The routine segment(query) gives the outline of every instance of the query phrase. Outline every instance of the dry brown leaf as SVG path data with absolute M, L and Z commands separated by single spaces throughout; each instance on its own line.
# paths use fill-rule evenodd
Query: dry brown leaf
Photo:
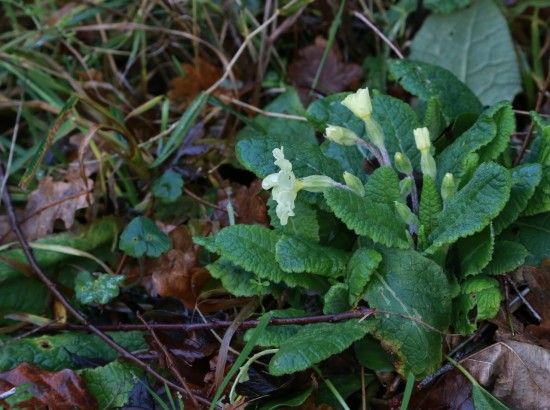
M 362 70 L 360 66 L 356 64 L 343 62 L 341 53 L 335 44 L 328 54 L 319 77 L 314 91 L 323 95 L 328 95 L 348 89 L 356 89 L 362 77 Z M 300 50 L 297 57 L 292 62 L 289 67 L 288 76 L 290 83 L 296 87 L 304 103 L 311 101 L 310 93 L 317 71 L 321 63 L 322 57 L 327 43 L 325 39 L 317 37 L 314 44 L 308 46 Z
M 462 365 L 484 386 L 497 398 L 510 407 L 516 409 L 539 409 L 548 408 L 550 401 L 550 351 L 536 345 L 512 341 L 495 343 L 494 344 L 470 356 L 462 361 Z
M 217 193 L 217 205 L 222 209 L 227 209 L 228 201 L 228 190 L 232 191 L 231 198 L 231 204 L 236 214 L 236 223 L 243 224 L 257 224 L 268 225 L 267 209 L 266 204 L 266 197 L 260 194 L 265 191 L 262 190 L 260 181 L 256 180 L 249 187 L 242 185 L 231 187 L 224 189 L 219 189 Z M 216 209 L 214 212 L 214 218 L 219 221 L 222 226 L 229 226 L 228 213 Z
M 22 408 L 34 409 L 47 407 L 51 409 L 72 408 L 77 408 L 82 410 L 93 409 L 97 408 L 96 400 L 88 393 L 84 382 L 72 370 L 66 369 L 56 372 L 52 372 L 41 369 L 31 364 L 23 363 L 16 368 L 0 374 L 0 391 L 4 392 L 14 387 L 31 382 L 30 392 L 33 394 L 33 398 L 19 404 L 17 408 Z
M 178 77 L 173 79 L 170 83 L 170 90 L 168 93 L 169 98 L 181 108 L 185 107 L 202 91 L 206 90 L 218 80 L 221 76 L 221 70 L 207 61 L 200 58 L 198 58 L 195 64 L 183 63 L 182 68 L 186 75 L 185 77 Z
M 185 226 L 181 226 L 171 231 L 170 235 L 173 245 L 173 249 L 159 258 L 149 263 L 149 267 L 151 274 L 152 293 L 162 296 L 170 296 L 180 299 L 189 308 L 193 308 L 203 286 L 210 277 L 206 269 L 202 267 L 198 266 L 197 246 L 193 244 L 191 235 Z
M 529 286 L 530 292 L 526 297 L 532 306 L 542 318 L 542 322 L 537 325 L 530 324 L 526 326 L 525 333 L 533 339 L 541 346 L 550 349 L 550 260 L 545 260 L 540 268 L 525 272 L 524 276 Z

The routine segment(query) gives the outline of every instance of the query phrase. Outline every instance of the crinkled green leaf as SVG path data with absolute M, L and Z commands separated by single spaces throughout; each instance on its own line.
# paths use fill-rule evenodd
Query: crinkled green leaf
M 542 177 L 540 182 L 536 188 L 534 193 L 529 201 L 527 206 L 525 210 L 524 209 L 524 214 L 529 216 L 544 213 L 550 211 L 550 165 L 546 165 L 542 167 Z
M 75 369 L 79 367 L 71 358 L 70 354 L 75 354 L 83 358 L 98 359 L 110 361 L 117 358 L 117 353 L 96 336 L 84 333 L 67 332 L 54 335 L 44 335 L 36 337 L 29 337 L 8 341 L 0 350 L 0 371 L 10 370 L 24 362 L 31 363 L 50 371 L 55 371 L 67 368 Z M 112 332 L 108 333 L 116 342 L 131 351 L 147 348 L 142 332 L 134 331 L 126 331 L 124 332 Z
M 435 182 L 433 178 L 428 175 L 424 175 L 423 180 L 422 192 L 420 193 L 419 216 L 420 223 L 424 230 L 424 235 L 429 235 L 435 228 L 437 224 L 437 219 L 442 209 L 442 201 Z
M 151 191 L 154 197 L 158 198 L 162 203 L 171 203 L 177 200 L 177 198 L 181 196 L 184 183 L 181 175 L 174 171 L 168 169 L 161 177 L 154 181 Z
M 368 284 L 365 299 L 371 307 L 379 310 L 381 314 L 375 316 L 376 327 L 374 336 L 381 341 L 385 348 L 399 357 L 396 367 L 401 375 L 412 373 L 418 377 L 432 373 L 439 367 L 442 359 L 442 336 L 449 324 L 451 309 L 450 285 L 445 274 L 439 265 L 413 250 L 389 249 L 383 252 L 382 262 Z
M 537 186 L 541 182 L 542 172 L 541 164 L 525 164 L 511 170 L 512 180 L 512 185 L 510 198 L 501 213 L 493 220 L 494 230 L 497 235 L 515 221 L 526 207 L 530 199 L 533 195 Z
M 519 219 L 512 227 L 502 233 L 501 238 L 503 239 L 521 243 L 529 251 L 529 256 L 525 263 L 531 266 L 539 266 L 544 259 L 550 258 L 550 212 L 531 217 Z
M 118 225 L 116 219 L 108 217 L 99 220 L 86 227 L 83 228 L 75 233 L 64 233 L 47 236 L 36 241 L 38 243 L 45 244 L 69 246 L 82 251 L 90 251 L 103 245 L 107 244 L 115 238 L 118 230 Z M 0 283 L 8 279 L 18 277 L 25 272 L 18 270 L 28 265 L 27 259 L 21 249 L 10 249 L 5 251 L 0 251 Z M 63 253 L 39 249 L 33 251 L 38 264 L 45 269 L 53 266 L 70 257 Z
M 533 152 L 535 155 L 536 161 L 544 165 L 550 165 L 550 119 L 546 118 L 546 119 L 536 112 L 532 110 L 530 113 L 532 122 L 535 126 L 536 132 L 536 138 L 535 142 L 538 142 L 538 147 L 532 147 Z
M 130 393 L 136 384 L 140 382 L 140 378 L 142 377 L 143 371 L 132 364 L 115 361 L 101 367 L 86 369 L 79 372 L 86 384 L 88 390 L 97 400 L 99 409 L 116 408 L 123 407 L 128 401 Z
M 0 325 L 4 322 L 4 315 L 11 313 L 26 313 L 38 315 L 42 315 L 47 310 L 49 303 L 49 292 L 43 283 L 36 279 L 25 277 L 18 277 L 2 282 L 0 286 Z
M 435 139 L 442 134 L 446 127 L 446 121 L 443 113 L 443 109 L 440 101 L 438 97 L 433 97 L 428 100 L 426 107 L 423 122 L 424 126 L 428 128 L 431 138 Z
M 502 100 L 511 101 L 521 88 L 518 60 L 506 20 L 493 0 L 476 0 L 471 6 L 450 14 L 433 14 L 427 18 L 411 43 L 411 59 L 438 65 L 452 72 L 474 92 L 483 104 L 490 105 Z M 463 7 L 468 0 L 440 1 L 431 1 L 438 4 L 439 10 L 447 12 L 453 8 Z
M 334 277 L 343 275 L 349 256 L 347 252 L 334 248 L 323 246 L 309 240 L 298 237 L 283 235 L 276 245 L 276 259 L 282 269 L 286 272 L 294 272 L 298 273 L 305 272 L 318 274 L 323 276 Z
M 288 273 L 282 270 L 276 260 L 275 253 L 277 241 L 281 238 L 278 233 L 260 225 L 233 225 L 223 229 L 213 236 L 207 237 L 194 237 L 195 243 L 204 246 L 210 251 L 218 254 L 227 260 L 244 269 L 255 274 L 260 279 L 278 283 L 283 282 L 290 286 L 299 286 L 311 289 L 318 289 L 323 286 L 319 279 L 310 274 Z
M 461 285 L 461 293 L 453 301 L 453 320 L 455 331 L 464 335 L 468 334 L 476 330 L 477 326 L 477 321 L 493 318 L 497 313 L 499 309 L 501 300 L 501 295 L 498 282 L 495 279 L 483 276 L 478 276 L 469 279 Z
M 427 8 L 436 13 L 441 13 L 446 14 L 454 12 L 463 8 L 469 5 L 473 0 L 425 0 L 423 4 Z
M 295 215 L 289 219 L 287 225 L 282 226 L 278 217 L 276 214 L 276 203 L 271 197 L 268 201 L 268 212 L 272 226 L 281 232 L 290 235 L 299 236 L 318 242 L 319 240 L 319 224 L 317 212 L 314 208 L 306 203 L 303 199 L 299 198 L 295 201 L 295 207 L 294 211 Z
M 406 225 L 396 212 L 394 201 L 404 202 L 399 192 L 399 183 L 397 175 L 390 167 L 380 167 L 370 176 L 365 188 L 365 196 L 361 197 L 348 190 L 336 188 L 332 188 L 325 191 L 325 197 L 329 206 L 336 216 L 350 228 L 360 235 L 367 236 L 376 242 L 389 246 L 393 246 L 406 249 L 410 246 L 407 238 Z
M 491 224 L 480 232 L 468 237 L 460 239 L 456 244 L 460 268 L 462 276 L 465 277 L 475 275 L 481 272 L 489 263 L 493 257 L 494 241 L 494 232 Z
M 433 253 L 442 246 L 453 243 L 460 238 L 468 236 L 480 231 L 488 225 L 502 210 L 509 198 L 511 186 L 511 176 L 507 169 L 494 163 L 484 163 L 478 168 L 470 181 L 457 193 L 448 200 L 438 218 L 437 226 L 428 238 L 432 245 L 425 251 L 429 254 Z
M 474 125 L 456 139 L 452 144 L 447 147 L 436 157 L 438 176 L 439 182 L 447 172 L 452 173 L 457 178 L 461 178 L 464 172 L 465 164 L 469 154 L 473 153 L 477 153 L 482 160 L 487 160 L 496 159 L 503 151 L 507 146 L 511 135 L 515 128 L 514 116 L 511 105 L 506 102 L 501 102 L 485 110 L 478 118 Z
M 267 347 L 279 347 L 287 342 L 288 339 L 298 333 L 302 327 L 302 325 L 276 325 L 272 326 L 268 325 L 264 332 L 259 336 L 256 342 L 256 346 Z M 263 315 L 268 315 L 272 318 L 284 318 L 303 317 L 309 315 L 304 311 L 299 309 L 289 308 L 290 309 L 278 310 L 273 310 L 266 313 Z M 249 329 L 245 333 L 244 337 L 245 341 L 250 340 L 251 334 L 253 329 Z
M 383 349 L 379 341 L 369 335 L 354 343 L 355 354 L 359 362 L 362 366 L 375 371 L 376 372 L 392 372 L 394 368 L 391 355 Z
M 347 282 L 349 290 L 349 303 L 354 306 L 358 301 L 364 295 L 366 287 L 375 270 L 379 265 L 382 259 L 381 254 L 372 249 L 360 248 L 354 252 L 348 263 L 347 270 Z
M 343 283 L 337 283 L 331 286 L 324 296 L 323 314 L 335 314 L 343 312 L 349 310 L 350 306 L 348 299 L 348 286 Z
M 333 355 L 341 352 L 348 348 L 353 342 L 365 336 L 365 334 L 372 330 L 374 323 L 370 320 L 365 320 L 361 322 L 357 320 L 350 320 L 345 322 L 312 324 L 302 326 L 298 333 L 288 338 L 271 360 L 269 364 L 269 370 L 272 375 L 280 375 L 297 372 L 308 368 L 328 358 Z
M 389 69 L 391 74 L 405 89 L 427 103 L 433 97 L 439 98 L 444 116 L 448 124 L 461 114 L 466 113 L 480 113 L 482 109 L 482 105 L 470 89 L 449 71 L 439 66 L 412 60 L 391 60 L 389 64 Z
M 125 279 L 124 275 L 100 274 L 93 276 L 89 271 L 80 271 L 75 280 L 75 295 L 78 301 L 84 304 L 90 304 L 94 303 L 101 304 L 105 304 L 119 295 L 119 289 Z
M 351 173 L 359 178 L 364 183 L 366 183 L 368 176 L 364 167 L 365 157 L 356 146 L 346 146 L 334 143 L 329 140 L 325 140 L 321 145 L 321 149 L 324 155 L 337 161 L 343 170 Z M 364 154 L 368 156 L 368 153 Z
M 167 234 L 161 231 L 151 219 L 139 216 L 133 219 L 126 227 L 122 233 L 120 239 L 119 248 L 130 256 L 138 258 L 144 256 L 156 258 L 169 250 L 171 246 L 171 241 Z
M 273 293 L 274 287 L 269 281 L 259 279 L 252 273 L 240 268 L 224 258 L 221 258 L 216 261 L 206 266 L 206 268 L 213 277 L 220 280 L 224 288 L 232 294 L 239 297 L 245 297 L 269 294 Z
M 524 246 L 519 243 L 515 242 L 502 240 L 495 243 L 493 256 L 489 264 L 483 269 L 482 274 L 487 275 L 498 275 L 510 272 L 522 265 L 529 254 L 528 250 Z

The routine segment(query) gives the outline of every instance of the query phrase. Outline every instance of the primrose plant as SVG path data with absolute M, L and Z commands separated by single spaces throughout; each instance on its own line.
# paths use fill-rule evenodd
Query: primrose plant
M 526 264 L 535 265 L 549 255 L 550 193 L 550 125 L 533 113 L 536 132 L 531 148 L 520 159 L 510 141 L 516 125 L 512 106 L 505 101 L 484 109 L 473 93 L 451 73 L 439 67 L 407 60 L 391 61 L 390 74 L 415 98 L 412 106 L 394 97 L 363 89 L 349 95 L 337 94 L 315 101 L 305 111 L 292 89 L 270 104 L 266 110 L 304 115 L 307 122 L 258 116 L 239 135 L 235 153 L 242 165 L 262 179 L 262 187 L 272 193 L 268 204 L 271 226 L 236 224 L 194 241 L 220 257 L 206 268 L 235 296 L 268 296 L 266 302 L 288 308 L 266 312 L 272 317 L 304 316 L 310 314 L 339 314 L 362 306 L 376 309 L 371 317 L 331 323 L 267 327 L 255 340 L 256 346 L 277 349 L 268 366 L 274 376 L 304 370 L 353 345 L 358 360 L 364 367 L 380 370 L 372 352 L 383 356 L 404 376 L 422 377 L 435 371 L 442 363 L 444 334 L 451 332 L 466 335 L 476 330 L 478 321 L 494 317 L 500 308 L 501 294 L 498 277 Z

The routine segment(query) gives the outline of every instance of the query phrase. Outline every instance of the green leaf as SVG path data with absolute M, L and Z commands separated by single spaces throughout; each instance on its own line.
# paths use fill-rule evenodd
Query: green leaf
M 364 183 L 367 181 L 368 177 L 364 167 L 365 157 L 356 146 L 346 146 L 334 143 L 326 139 L 321 145 L 321 149 L 324 155 L 337 161 L 342 169 L 355 175 Z
M 130 256 L 138 258 L 144 256 L 156 258 L 171 249 L 171 241 L 167 234 L 161 231 L 152 220 L 146 217 L 135 217 L 126 227 L 122 233 L 120 239 L 119 248 Z
M 360 248 L 354 252 L 348 263 L 347 270 L 347 282 L 349 290 L 349 304 L 355 306 L 365 293 L 365 289 L 375 270 L 379 265 L 382 259 L 382 255 L 374 250 L 364 248 Z
M 207 101 L 208 94 L 202 93 L 196 97 L 183 114 L 174 130 L 173 130 L 158 156 L 150 166 L 150 168 L 155 168 L 160 165 L 181 146 L 189 131 L 194 124 L 197 118 Z
M 159 199 L 161 202 L 166 204 L 175 202 L 182 194 L 182 190 L 184 183 L 182 178 L 180 174 L 171 170 L 168 170 L 159 178 L 153 183 L 151 191 L 154 197 Z
M 424 175 L 422 190 L 420 198 L 419 215 L 420 224 L 424 229 L 424 234 L 429 235 L 435 228 L 437 224 L 437 220 L 442 209 L 442 201 L 435 182 L 429 175 Z
M 481 276 L 468 279 L 461 286 L 461 292 L 458 297 L 453 300 L 453 319 L 455 331 L 461 334 L 466 335 L 476 330 L 476 325 L 477 321 L 493 318 L 497 313 L 500 307 L 501 297 L 498 281 L 492 278 Z
M 303 238 L 283 235 L 276 245 L 276 259 L 280 266 L 285 272 L 294 273 L 308 272 L 330 277 L 337 277 L 343 275 L 349 257 L 348 253 L 338 249 L 323 246 Z
M 383 313 L 375 316 L 376 326 L 374 336 L 382 342 L 382 346 L 399 357 L 396 368 L 402 376 L 411 372 L 418 377 L 429 374 L 439 368 L 442 357 L 442 337 L 449 324 L 451 309 L 450 285 L 441 267 L 413 250 L 403 250 L 391 249 L 383 252 L 383 261 L 368 284 L 365 299 L 369 305 Z
M 48 298 L 49 292 L 43 283 L 36 279 L 22 276 L 22 277 L 15 278 L 2 282 L 0 286 L 0 324 L 6 323 L 3 319 L 6 314 L 13 313 L 26 313 L 38 315 L 42 315 L 46 311 L 49 304 Z
M 319 223 L 316 210 L 305 202 L 302 198 L 298 198 L 295 202 L 295 216 L 289 218 L 287 225 L 282 226 L 279 219 L 276 214 L 276 203 L 271 196 L 268 202 L 268 213 L 272 226 L 282 233 L 296 236 L 300 236 L 317 242 L 319 241 Z
M 404 202 L 399 192 L 399 185 L 397 174 L 389 167 L 380 167 L 371 175 L 365 188 L 365 197 L 361 197 L 348 190 L 337 188 L 330 188 L 324 192 L 327 203 L 335 215 L 351 229 L 360 235 L 369 236 L 373 241 L 392 247 L 406 248 L 410 246 L 407 238 L 406 225 L 398 215 L 394 205 L 394 201 Z
M 465 171 L 465 164 L 468 158 L 468 154 L 474 153 L 478 153 L 483 161 L 487 160 L 496 159 L 504 150 L 507 146 L 511 135 L 515 127 L 514 115 L 510 104 L 506 102 L 502 102 L 494 105 L 483 112 L 472 126 L 439 154 L 436 159 L 437 163 L 438 177 L 439 182 L 447 172 L 451 173 L 457 178 L 461 178 Z
M 514 270 L 523 264 L 529 253 L 525 247 L 519 243 L 515 242 L 502 240 L 495 243 L 493 257 L 488 265 L 483 269 L 482 274 L 487 275 L 497 275 L 506 273 Z
M 0 371 L 10 370 L 25 362 L 34 364 L 46 370 L 57 371 L 66 368 L 74 369 L 80 367 L 71 358 L 70 353 L 76 354 L 80 357 L 94 359 L 100 358 L 109 361 L 117 359 L 117 353 L 96 336 L 84 333 L 68 332 L 55 335 L 44 335 L 36 337 L 28 337 L 7 342 L 0 350 Z M 123 332 L 112 332 L 108 333 L 115 341 L 126 349 L 132 351 L 142 349 L 147 347 L 142 333 L 137 331 L 127 331 Z
M 328 290 L 324 297 L 323 313 L 327 315 L 340 313 L 349 310 L 350 306 L 348 299 L 348 286 L 342 283 L 337 283 L 332 286 Z
M 529 216 L 544 213 L 550 211 L 550 165 L 546 165 L 542 167 L 542 177 L 540 182 L 536 188 L 533 195 L 529 201 L 527 206 L 525 210 L 524 209 L 524 214 Z
M 354 344 L 355 354 L 359 362 L 362 366 L 377 372 L 392 372 L 394 368 L 391 355 L 383 349 L 379 341 L 368 335 Z
M 309 388 L 305 390 L 285 397 L 281 397 L 274 399 L 262 404 L 259 408 L 259 410 L 274 410 L 282 407 L 286 408 L 291 407 L 297 407 L 302 405 L 307 399 L 311 394 L 313 388 Z
M 438 138 L 444 131 L 446 127 L 446 121 L 443 113 L 443 109 L 440 101 L 438 97 L 432 97 L 427 102 L 423 120 L 424 126 L 428 128 L 431 138 L 434 139 Z
M 549 212 L 532 217 L 519 219 L 512 227 L 501 235 L 501 238 L 521 243 L 527 249 L 530 254 L 525 263 L 531 266 L 539 266 L 542 261 L 550 257 L 550 212 Z
M 260 225 L 233 225 L 223 229 L 213 236 L 204 238 L 195 237 L 194 242 L 205 247 L 210 251 L 218 254 L 234 264 L 256 275 L 260 279 L 278 283 L 283 282 L 290 286 L 300 286 L 308 288 L 318 289 L 323 286 L 315 276 L 310 274 L 300 274 L 296 273 L 290 274 L 282 270 L 276 260 L 275 251 L 277 242 L 280 238 L 278 233 Z
M 268 325 L 266 329 L 258 337 L 256 341 L 256 346 L 267 347 L 279 347 L 287 342 L 288 339 L 298 333 L 302 327 L 302 325 Z M 270 319 L 275 318 L 285 318 L 302 317 L 307 316 L 306 312 L 299 309 L 290 308 L 283 310 L 273 310 L 266 313 L 261 317 L 268 315 Z M 253 329 L 250 329 L 245 332 L 244 340 L 249 342 Z
M 351 130 L 360 137 L 364 137 L 365 131 L 364 122 L 356 116 L 340 102 L 350 93 L 338 93 L 314 101 L 308 108 L 306 114 L 309 121 L 320 132 L 324 132 L 329 125 L 340 126 Z
M 428 238 L 431 245 L 425 252 L 432 254 L 444 245 L 451 244 L 460 238 L 468 236 L 480 231 L 488 225 L 502 210 L 509 198 L 511 187 L 511 176 L 507 169 L 494 163 L 484 163 L 478 168 L 470 181 L 456 194 L 447 201 L 443 210 L 439 215 L 437 226 Z
M 521 84 L 518 61 L 506 20 L 493 0 L 477 0 L 469 7 L 448 15 L 433 14 L 427 18 L 411 43 L 411 59 L 438 65 L 452 72 L 472 90 L 484 105 L 490 105 L 502 100 L 511 101 L 521 89 Z M 449 1 L 438 1 L 437 4 L 448 12 L 450 8 L 456 8 L 457 4 L 453 1 L 452 7 L 448 7 Z M 463 0 L 457 6 L 465 6 Z
M 286 340 L 286 343 L 280 347 L 279 351 L 274 355 L 269 364 L 269 370 L 272 375 L 278 376 L 296 372 L 307 369 L 313 365 L 347 349 L 353 342 L 364 337 L 367 332 L 371 331 L 373 326 L 371 320 L 367 320 L 360 322 L 357 320 L 350 320 L 345 322 L 333 323 L 310 324 L 301 327 L 300 331 L 295 335 Z
M 44 244 L 68 246 L 83 251 L 90 251 L 108 243 L 114 239 L 118 230 L 118 225 L 115 218 L 108 217 L 99 220 L 83 228 L 75 233 L 64 233 L 47 236 L 36 241 L 38 244 Z M 20 277 L 28 263 L 26 257 L 21 249 L 12 249 L 0 252 L 0 283 L 11 278 Z M 36 249 L 33 252 L 38 264 L 44 269 L 49 268 L 67 259 L 69 256 L 63 253 L 46 250 Z
M 122 284 L 125 278 L 124 275 L 98 274 L 96 278 L 89 271 L 80 271 L 75 280 L 75 296 L 80 303 L 87 304 L 96 303 L 102 305 L 107 303 L 119 295 L 119 288 Z
M 512 185 L 510 199 L 506 204 L 501 213 L 494 219 L 493 223 L 496 236 L 500 233 L 517 219 L 521 213 L 526 207 L 530 199 L 533 195 L 537 186 L 541 182 L 542 172 L 541 164 L 525 164 L 511 170 L 512 180 Z
M 503 404 L 480 385 L 476 383 L 472 384 L 472 399 L 474 406 L 475 410 L 509 410 L 508 407 Z
M 460 269 L 463 277 L 475 275 L 481 272 L 489 263 L 493 257 L 494 241 L 494 232 L 491 224 L 490 226 L 480 232 L 468 237 L 459 240 L 456 244 L 458 254 Z
M 254 274 L 239 267 L 224 258 L 221 258 L 216 261 L 206 266 L 206 268 L 213 277 L 220 280 L 225 289 L 235 296 L 240 297 L 246 297 L 269 294 L 273 294 L 274 286 L 268 281 L 258 279 Z
M 469 5 L 473 0 L 424 0 L 424 6 L 432 11 L 436 13 L 440 13 L 447 14 L 461 9 Z
M 144 372 L 132 364 L 116 361 L 100 367 L 82 370 L 80 374 L 86 384 L 88 391 L 96 398 L 99 409 L 116 408 L 122 407 L 127 403 L 130 394 L 136 383 L 140 383 L 139 379 Z
M 389 70 L 393 77 L 408 91 L 427 103 L 433 97 L 438 98 L 441 104 L 443 114 L 448 124 L 452 122 L 459 115 L 465 113 L 480 113 L 482 109 L 482 105 L 472 91 L 449 71 L 438 66 L 411 60 L 391 60 L 389 64 Z

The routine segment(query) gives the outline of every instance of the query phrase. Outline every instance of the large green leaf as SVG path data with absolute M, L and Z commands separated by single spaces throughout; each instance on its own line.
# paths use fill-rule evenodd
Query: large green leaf
M 46 311 L 49 304 L 48 298 L 49 292 L 43 283 L 36 279 L 25 277 L 18 277 L 2 282 L 0 286 L 0 324 L 4 322 L 4 315 L 11 313 L 26 313 L 38 315 L 42 315 Z
M 122 407 L 127 403 L 130 393 L 135 385 L 140 382 L 143 372 L 142 370 L 128 363 L 116 361 L 100 367 L 82 370 L 79 375 L 84 379 L 89 392 L 97 399 L 99 409 L 116 408 Z
M 468 237 L 460 239 L 456 244 L 460 268 L 462 276 L 465 277 L 475 275 L 481 272 L 489 263 L 493 257 L 494 241 L 494 232 L 492 226 L 491 225 L 480 232 Z
M 338 249 L 324 246 L 300 237 L 283 235 L 276 245 L 276 259 L 282 269 L 287 272 L 292 273 L 299 273 L 303 272 L 314 273 L 324 276 L 335 277 L 343 275 L 349 257 L 348 253 Z
M 502 211 L 493 222 L 494 228 L 497 235 L 501 232 L 516 220 L 527 205 L 542 177 L 542 169 L 540 165 L 535 163 L 522 165 L 511 170 L 512 180 L 512 185 L 510 199 L 507 203 Z
M 383 252 L 383 260 L 367 286 L 366 299 L 370 306 L 381 311 L 375 318 L 377 326 L 374 335 L 380 340 L 385 348 L 398 356 L 397 370 L 403 375 L 411 372 L 418 377 L 429 374 L 439 367 L 442 357 L 442 337 L 449 324 L 451 309 L 450 285 L 441 267 L 413 250 L 402 250 L 390 249 Z
M 505 102 L 494 105 L 483 112 L 472 127 L 471 127 L 440 153 L 436 158 L 439 181 L 448 172 L 452 173 L 455 177 L 462 177 L 464 163 L 469 153 L 478 153 L 483 161 L 488 160 L 496 159 L 503 151 L 507 146 L 510 137 L 515 128 L 514 116 L 511 105 Z
M 529 251 L 529 256 L 525 263 L 533 266 L 537 266 L 545 259 L 550 258 L 550 212 L 549 212 L 532 217 L 524 218 L 519 219 L 511 228 L 502 233 L 502 239 L 519 242 Z
M 550 165 L 544 165 L 542 168 L 542 177 L 540 182 L 536 188 L 534 193 L 530 199 L 527 206 L 524 211 L 524 215 L 534 215 L 544 213 L 550 211 Z
M 437 226 L 428 238 L 431 245 L 426 251 L 429 255 L 445 245 L 450 244 L 463 237 L 469 236 L 484 229 L 502 210 L 509 198 L 511 187 L 511 176 L 507 169 L 495 163 L 483 163 L 477 170 L 466 186 L 448 200 L 443 210 L 439 216 Z
M 271 197 L 268 201 L 268 212 L 272 226 L 281 232 L 286 234 L 303 237 L 318 242 L 319 240 L 319 223 L 316 209 L 315 209 L 307 203 L 300 197 L 296 199 L 294 212 L 295 216 L 289 218 L 287 225 L 281 225 L 278 217 L 276 214 L 276 203 Z
M 224 258 L 221 258 L 205 267 L 213 277 L 220 280 L 224 288 L 232 294 L 239 297 L 248 297 L 268 294 L 272 294 L 275 286 L 268 281 L 257 278 L 254 274 L 239 267 Z
M 473 0 L 425 0 L 423 4 L 427 8 L 437 13 L 451 13 L 457 10 L 459 10 L 469 5 Z
M 439 99 L 443 114 L 448 124 L 451 122 L 459 115 L 465 113 L 480 113 L 482 109 L 482 105 L 477 98 L 467 86 L 458 79 L 449 71 L 436 65 L 410 60 L 391 60 L 389 66 L 390 74 L 408 91 L 426 102 L 433 98 Z
M 502 100 L 511 101 L 521 89 L 521 82 L 518 61 L 507 23 L 496 4 L 491 0 L 477 0 L 469 7 L 447 15 L 433 14 L 427 18 L 411 43 L 411 59 L 439 65 L 451 71 L 473 91 L 486 106 Z
M 348 263 L 347 270 L 347 281 L 349 293 L 349 302 L 351 305 L 355 305 L 363 295 L 367 285 L 375 270 L 379 265 L 382 259 L 381 254 L 372 249 L 360 248 L 354 252 Z
M 361 197 L 349 190 L 337 188 L 332 188 L 325 191 L 325 197 L 329 206 L 336 216 L 340 219 L 351 229 L 360 235 L 368 236 L 374 241 L 385 245 L 405 248 L 409 247 L 406 230 L 406 225 L 398 215 L 394 205 L 395 201 L 403 203 L 403 199 L 400 193 L 398 176 L 392 168 L 386 166 L 378 168 L 370 177 L 365 187 L 365 196 Z
M 206 247 L 209 251 L 219 254 L 227 260 L 240 267 L 255 274 L 259 279 L 272 281 L 276 283 L 283 282 L 290 286 L 302 286 L 308 288 L 320 288 L 320 282 L 314 275 L 294 273 L 290 274 L 282 270 L 276 260 L 275 251 L 277 242 L 280 237 L 278 233 L 260 225 L 233 225 L 223 229 L 213 236 L 209 237 L 195 237 L 194 241 L 198 244 Z
M 442 201 L 435 182 L 433 178 L 428 175 L 424 175 L 422 190 L 420 197 L 419 219 L 425 235 L 429 235 L 437 224 L 437 219 L 442 209 Z
M 270 361 L 269 368 L 271 374 L 276 375 L 288 374 L 307 369 L 317 363 L 345 350 L 355 341 L 360 339 L 373 328 L 373 320 L 367 320 L 360 322 L 357 320 L 350 320 L 345 322 L 333 323 L 310 324 L 302 327 L 297 334 L 287 339 Z
M 325 315 L 334 314 L 340 313 L 349 310 L 350 306 L 348 299 L 348 286 L 343 283 L 337 283 L 331 286 L 323 298 L 323 312 Z
M 0 371 L 10 370 L 25 362 L 34 364 L 47 370 L 55 371 L 67 368 L 76 368 L 80 367 L 71 358 L 71 354 L 90 359 L 113 360 L 117 358 L 117 353 L 100 339 L 94 335 L 84 333 L 68 332 L 55 335 L 46 335 L 9 341 L 0 350 Z M 142 333 L 135 331 L 108 333 L 116 342 L 131 351 L 142 349 L 147 347 Z
M 90 251 L 114 240 L 118 230 L 118 225 L 115 218 L 103 218 L 76 233 L 65 233 L 47 236 L 38 240 L 37 243 L 42 244 L 57 245 L 68 246 L 83 251 Z M 20 276 L 24 272 L 27 265 L 27 259 L 21 249 L 12 249 L 0 252 L 0 282 L 12 278 Z M 69 257 L 67 254 L 47 250 L 37 249 L 33 251 L 38 263 L 42 268 L 49 268 L 61 262 Z
M 279 347 L 287 342 L 288 339 L 298 333 L 302 327 L 302 325 L 295 324 L 297 325 L 278 325 L 272 326 L 268 325 L 262 334 L 261 333 L 256 341 L 256 345 L 263 347 Z M 305 311 L 298 309 L 291 308 L 283 310 L 272 310 L 261 316 L 267 315 L 271 318 L 283 318 L 304 317 L 308 315 Z M 245 341 L 251 340 L 250 339 L 253 329 L 246 330 L 244 337 Z
M 325 140 L 321 145 L 321 149 L 324 155 L 337 161 L 343 170 L 348 172 L 356 176 L 364 183 L 367 181 L 368 177 L 364 167 L 365 158 L 370 154 L 366 153 L 364 154 L 355 146 L 346 146 L 335 143 L 329 140 Z
M 502 240 L 495 243 L 493 256 L 489 264 L 483 269 L 482 273 L 485 275 L 497 275 L 506 273 L 512 271 L 523 264 L 529 253 L 525 247 L 519 243 L 515 242 Z

